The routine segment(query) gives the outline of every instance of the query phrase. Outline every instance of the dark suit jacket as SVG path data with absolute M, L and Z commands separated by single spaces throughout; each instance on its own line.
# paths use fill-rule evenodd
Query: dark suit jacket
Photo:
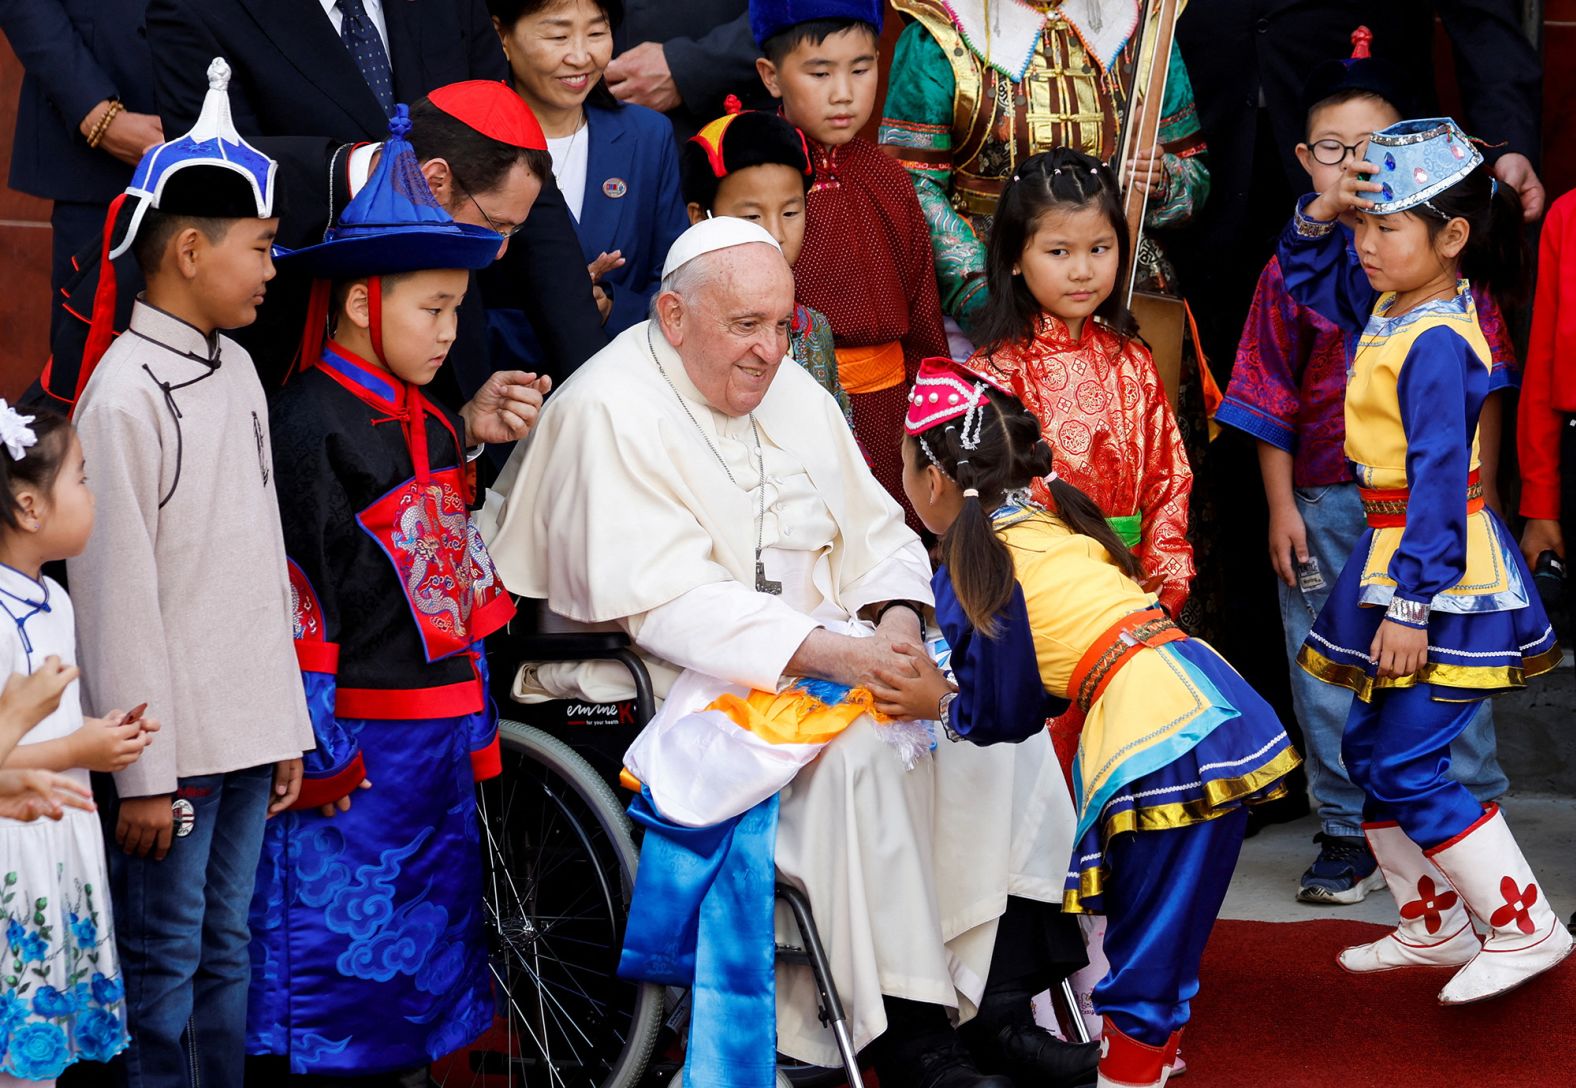
M 755 69 L 755 59 L 761 55 L 749 27 L 747 0 L 625 0 L 625 16 L 615 35 L 616 53 L 648 41 L 661 42 L 683 105 L 669 113 L 678 140 L 685 141 L 709 121 L 723 114 L 726 95 L 737 94 L 747 108 L 772 108 L 772 103 Z
M 206 87 L 205 71 L 212 57 L 224 56 L 232 67 L 231 106 L 238 130 L 279 162 L 283 210 L 280 244 L 293 247 L 320 237 L 329 220 L 328 162 L 339 144 L 384 139 L 388 121 L 317 0 L 149 0 L 147 22 L 159 106 L 167 132 L 182 132 L 196 119 Z M 561 379 L 606 343 L 587 277 L 564 276 L 563 269 L 583 264 L 571 217 L 550 178 L 524 226 L 509 248 L 524 251 L 513 264 L 522 303 L 542 329 L 556 377 Z M 438 86 L 465 79 L 505 79 L 509 71 L 482 0 L 395 0 L 384 5 L 396 100 L 411 103 Z M 492 370 L 486 362 L 481 307 L 475 302 L 461 309 L 462 327 L 451 357 L 456 372 L 484 376 Z M 299 335 L 299 309 L 286 320 L 262 317 L 250 338 L 272 362 L 251 351 L 265 373 L 277 366 L 290 328 Z M 299 304 L 282 283 L 268 307 Z
M 106 204 L 127 185 L 132 168 L 103 151 L 89 148 L 78 127 L 94 104 L 116 96 L 133 112 L 155 113 L 150 59 L 142 27 L 146 0 L 0 0 L 0 27 L 25 69 L 18 106 L 9 184 L 13 189 L 54 200 Z
M 621 251 L 626 263 L 603 278 L 613 291 L 613 305 L 603 331 L 611 338 L 647 317 L 651 297 L 656 293 L 668 249 L 689 224 L 681 194 L 672 126 L 664 115 L 633 104 L 614 109 L 587 105 L 587 176 L 578 230 L 581 264 L 588 264 L 602 252 Z M 562 379 L 544 353 L 534 322 L 522 314 L 509 255 L 477 277 L 489 312 L 489 351 L 496 367 L 512 366 L 531 371 L 543 370 Z
M 1373 30 L 1372 52 L 1404 72 L 1406 85 L 1416 89 L 1415 115 L 1426 116 L 1437 108 L 1433 59 L 1434 16 L 1437 12 L 1452 42 L 1465 116 L 1459 119 L 1468 133 L 1500 148 L 1487 149 L 1491 157 L 1513 150 L 1538 160 L 1541 107 L 1541 70 L 1538 55 L 1521 30 L 1516 0 L 1401 0 L 1383 5 L 1360 0 L 1192 0 L 1178 23 L 1178 38 L 1194 88 L 1218 195 L 1225 196 L 1234 179 L 1247 182 L 1236 170 L 1251 161 L 1255 114 L 1262 94 L 1288 180 L 1300 186 L 1305 177 L 1292 150 L 1304 135 L 1303 85 L 1311 71 L 1322 62 L 1350 55 L 1350 33 L 1361 24 Z
M 1178 22 L 1177 39 L 1187 65 L 1209 154 L 1212 189 L 1210 199 L 1194 221 L 1166 239 L 1181 272 L 1181 285 L 1193 303 L 1215 372 L 1224 384 L 1256 278 L 1291 211 L 1294 195 L 1307 191 L 1307 176 L 1295 159 L 1294 148 L 1305 136 L 1303 85 L 1316 65 L 1350 55 L 1350 33 L 1361 24 L 1373 30 L 1373 54 L 1397 65 L 1417 95 L 1410 108 L 1414 116 L 1428 116 L 1437 109 L 1433 60 L 1434 18 L 1437 12 L 1452 41 L 1465 114 L 1460 120 L 1467 133 L 1503 147 L 1484 149 L 1491 159 L 1511 150 L 1538 159 L 1541 106 L 1541 72 L 1538 56 L 1520 30 L 1516 0 L 1399 0 L 1377 4 L 1367 0 L 1192 0 Z

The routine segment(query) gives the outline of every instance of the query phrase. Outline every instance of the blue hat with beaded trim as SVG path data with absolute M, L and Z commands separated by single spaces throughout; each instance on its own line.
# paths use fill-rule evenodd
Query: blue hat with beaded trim
M 190 132 L 152 147 L 142 156 L 122 197 L 118 197 L 107 224 L 109 238 L 108 259 L 116 259 L 130 248 L 149 208 L 177 215 L 208 218 L 269 218 L 274 212 L 276 162 L 246 142 L 236 130 L 231 115 L 227 90 L 232 70 L 223 58 L 214 58 L 207 69 L 208 89 L 198 118 Z
M 749 0 L 749 23 L 757 45 L 762 45 L 769 39 L 798 24 L 814 21 L 834 19 L 856 20 L 873 26 L 878 34 L 883 26 L 884 0 Z
M 1484 161 L 1483 155 L 1451 118 L 1428 118 L 1402 121 L 1373 134 L 1369 141 L 1366 158 L 1380 169 L 1369 179 L 1382 185 L 1380 192 L 1367 194 L 1375 201 L 1370 214 L 1386 215 L 1427 204 L 1431 199 L 1464 179 Z
M 275 250 L 280 266 L 297 269 L 317 279 L 338 280 L 437 269 L 482 269 L 493 263 L 505 238 L 492 230 L 455 221 L 434 197 L 407 136 L 411 126 L 406 105 L 398 103 L 375 170 L 325 233 L 323 242 L 293 251 Z

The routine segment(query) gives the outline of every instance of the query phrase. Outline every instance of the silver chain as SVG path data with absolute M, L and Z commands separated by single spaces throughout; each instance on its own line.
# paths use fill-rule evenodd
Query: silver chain
M 753 410 L 748 416 L 752 429 L 759 481 L 759 493 L 757 523 L 757 540 L 755 548 L 756 589 L 763 592 L 781 593 L 780 583 L 766 583 L 762 557 L 763 547 L 766 479 L 764 469 L 764 455 L 758 424 Z M 646 340 L 651 358 L 687 416 L 732 483 L 737 487 L 742 487 L 718 449 L 701 425 L 663 366 L 655 351 L 650 323 L 648 322 Z

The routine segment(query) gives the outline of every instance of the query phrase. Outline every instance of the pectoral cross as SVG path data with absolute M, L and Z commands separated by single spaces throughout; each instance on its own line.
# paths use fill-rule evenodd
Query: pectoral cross
M 783 585 L 781 581 L 772 581 L 767 578 L 763 559 L 758 558 L 755 567 L 756 574 L 755 587 L 758 592 L 774 595 L 782 594 Z

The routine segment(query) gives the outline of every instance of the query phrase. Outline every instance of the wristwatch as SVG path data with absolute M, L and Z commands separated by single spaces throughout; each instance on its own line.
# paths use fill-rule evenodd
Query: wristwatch
M 961 741 L 961 736 L 954 731 L 950 724 L 950 710 L 953 703 L 959 694 L 958 690 L 952 690 L 943 695 L 940 699 L 938 705 L 938 720 L 949 739 L 955 741 Z

